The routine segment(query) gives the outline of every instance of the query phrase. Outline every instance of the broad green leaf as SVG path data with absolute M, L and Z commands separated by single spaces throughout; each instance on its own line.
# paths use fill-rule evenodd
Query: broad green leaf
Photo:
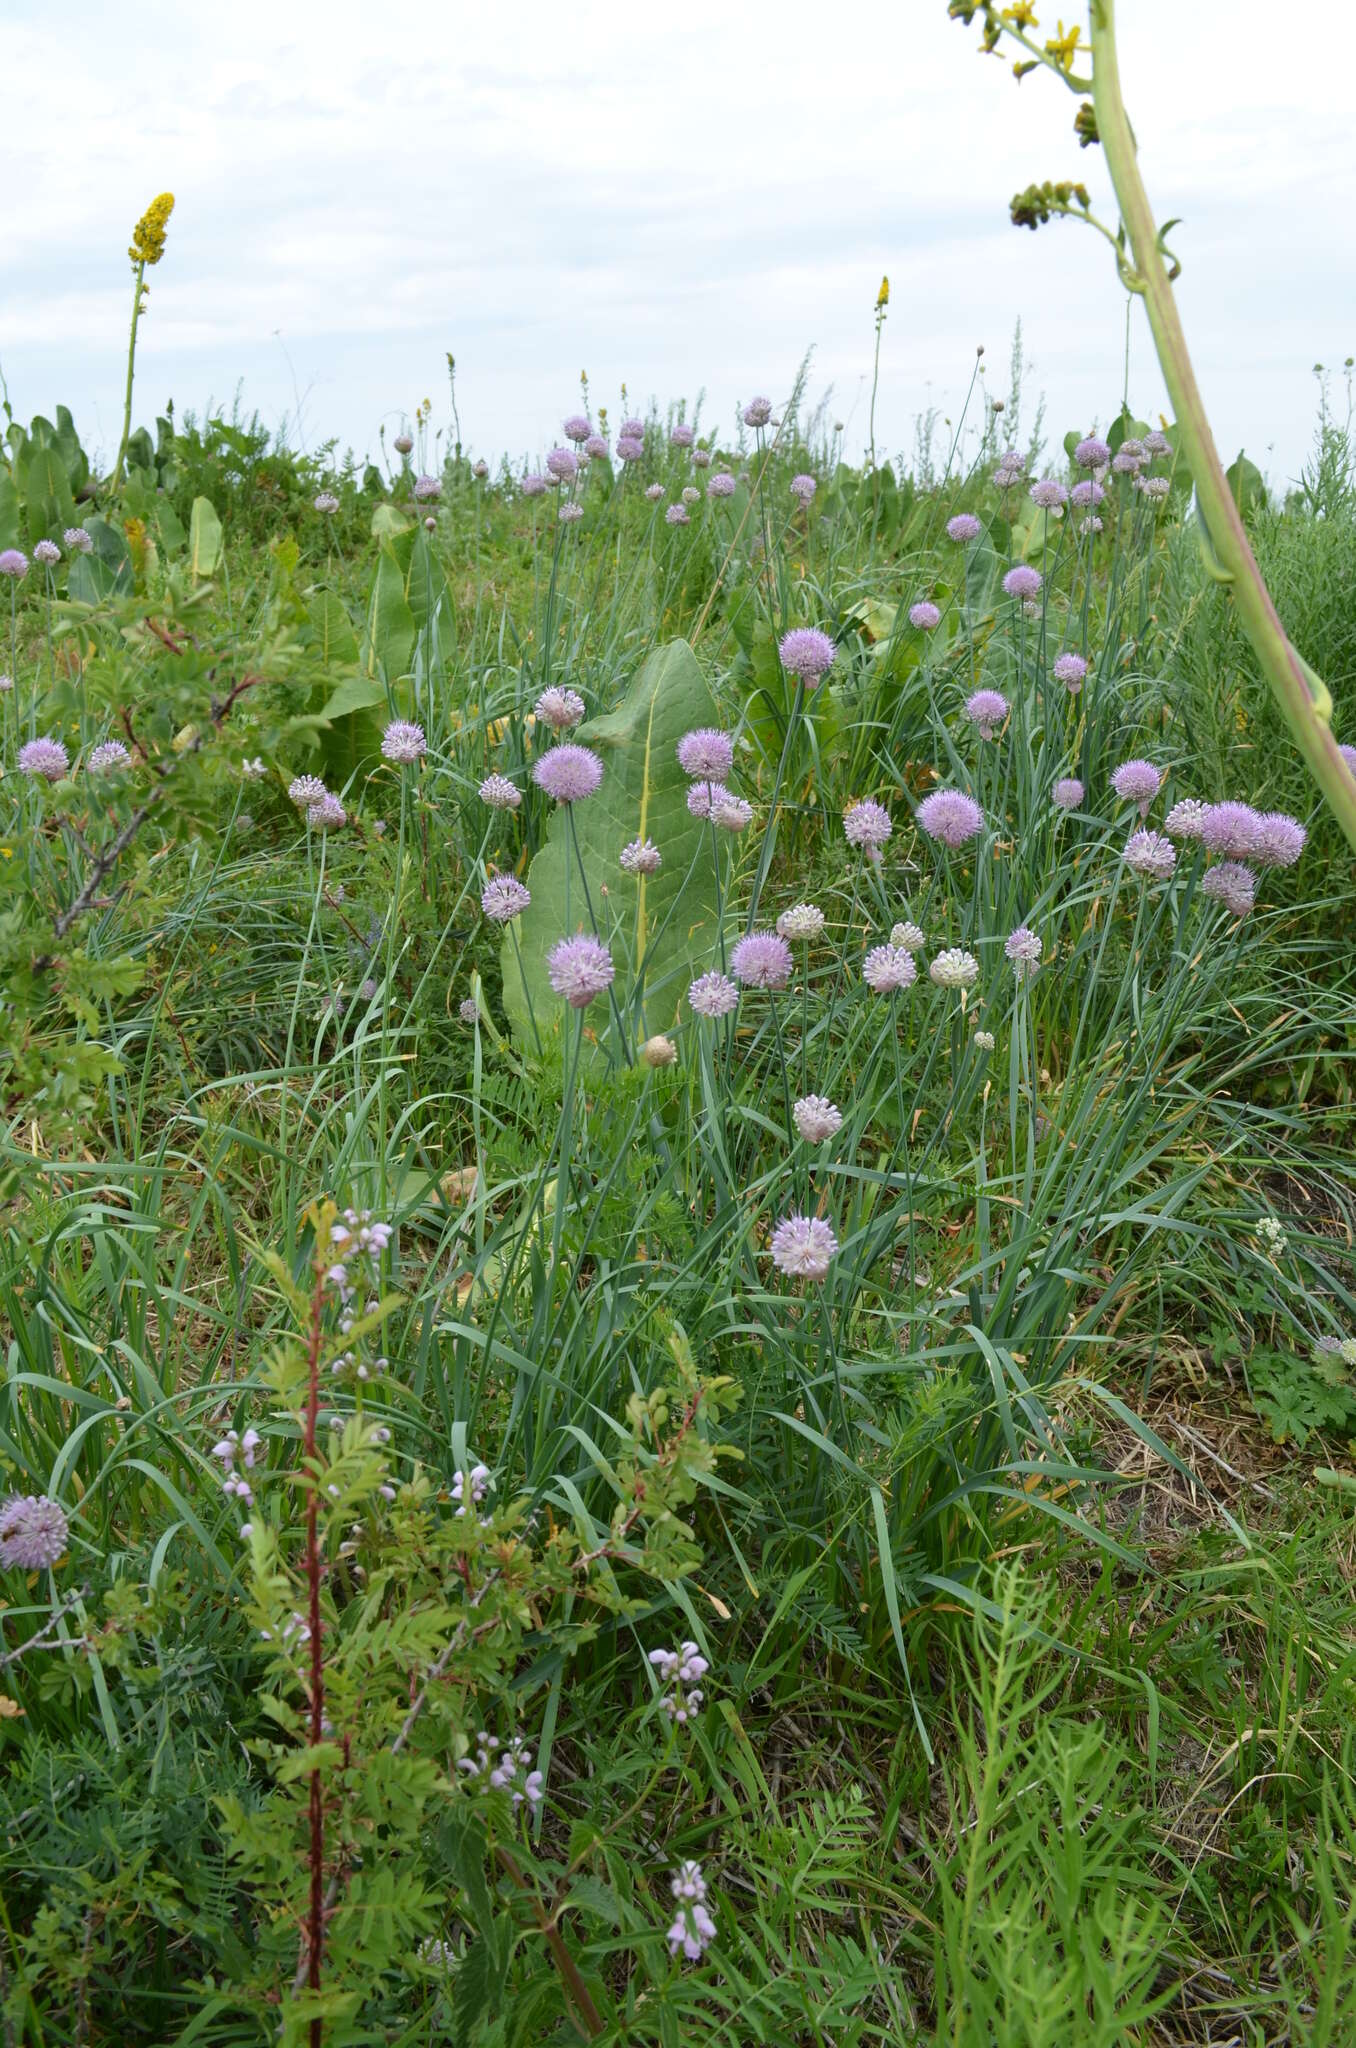
M 358 642 L 342 600 L 335 591 L 319 592 L 310 602 L 308 614 L 312 631 L 312 646 L 326 668 L 347 668 L 356 666 L 359 656 Z
M 403 510 L 394 504 L 383 502 L 374 509 L 371 521 L 371 535 L 380 542 L 385 542 L 411 530 L 412 520 Z
M 205 580 L 214 574 L 221 560 L 223 539 L 221 522 L 211 501 L 199 495 L 193 502 L 190 525 L 190 569 L 195 580 Z
M 1266 485 L 1261 471 L 1241 451 L 1224 474 L 1240 516 L 1245 522 L 1266 505 L 1267 497 Z
M 392 681 L 406 672 L 415 637 L 415 622 L 404 595 L 404 576 L 400 562 L 390 546 L 382 546 L 368 599 L 361 659 L 362 671 L 371 678 Z
M 156 509 L 156 525 L 163 545 L 167 553 L 172 555 L 185 545 L 187 537 L 182 524 L 170 500 L 166 497 L 160 497 Z
M 19 544 L 21 534 L 19 493 L 14 481 L 7 470 L 0 468 L 0 548 L 14 547 Z
M 386 688 L 382 682 L 360 675 L 352 675 L 341 680 L 323 705 L 319 717 L 334 722 L 354 713 L 387 706 L 388 700 Z
M 34 446 L 30 444 L 20 469 L 19 486 L 25 501 L 27 531 L 31 542 L 49 537 L 75 522 L 75 510 L 64 461 L 55 445 Z
M 675 1024 L 690 977 L 710 965 L 715 941 L 715 891 L 710 827 L 686 810 L 687 781 L 675 757 L 678 739 L 692 727 L 720 724 L 717 708 L 696 655 L 685 641 L 675 640 L 651 653 L 618 708 L 581 728 L 578 739 L 601 754 L 606 772 L 599 793 L 574 807 L 575 855 L 566 807 L 557 807 L 526 879 L 533 899 L 516 928 L 523 970 L 511 935 L 503 942 L 502 965 L 505 1008 L 520 1045 L 533 1045 L 532 1016 L 543 1040 L 561 1030 L 565 1007 L 549 988 L 545 957 L 560 937 L 590 927 L 583 882 L 617 967 L 616 994 L 624 1010 L 643 982 L 632 1025 L 636 1040 Z M 636 838 L 650 838 L 662 851 L 662 866 L 650 877 L 627 875 L 618 862 L 624 845 Z

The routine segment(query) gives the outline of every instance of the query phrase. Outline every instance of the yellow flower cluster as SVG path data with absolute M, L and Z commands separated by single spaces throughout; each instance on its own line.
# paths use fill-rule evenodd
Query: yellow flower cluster
M 173 193 L 165 192 L 156 197 L 136 224 L 128 254 L 134 264 L 154 265 L 160 261 L 165 247 L 167 222 L 175 204 Z
M 890 293 L 888 274 L 882 277 L 881 283 L 876 302 L 877 308 L 882 309 L 888 306 Z

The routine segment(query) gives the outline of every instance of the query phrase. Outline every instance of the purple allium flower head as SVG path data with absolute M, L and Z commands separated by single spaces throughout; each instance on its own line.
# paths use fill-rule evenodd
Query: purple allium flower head
M 568 439 L 578 443 L 585 443 L 594 431 L 591 421 L 581 413 L 568 417 L 563 423 L 563 432 Z
M 1200 838 L 1208 852 L 1234 859 L 1247 859 L 1254 853 L 1260 821 L 1259 814 L 1250 806 L 1236 801 L 1226 801 L 1209 806 L 1200 824 Z
M 479 1006 L 474 998 L 468 997 L 462 999 L 459 1005 L 459 1015 L 462 1021 L 469 1025 L 474 1025 L 479 1019 Z
M 482 892 L 481 902 L 484 915 L 493 922 L 506 924 L 521 914 L 531 902 L 530 892 L 524 884 L 512 875 L 495 875 L 488 880 Z
M 676 1916 L 665 1934 L 672 1959 L 681 1951 L 688 1961 L 697 1961 L 716 1936 L 717 1930 L 706 1902 L 706 1885 L 699 1865 L 690 1859 L 680 1864 L 671 1881 L 670 1889 L 677 1906 Z
M 299 775 L 289 784 L 287 793 L 290 800 L 300 809 L 305 809 L 312 805 L 321 801 L 328 793 L 326 786 L 322 779 L 313 775 Z
M 39 737 L 25 744 L 18 752 L 17 761 L 20 772 L 27 777 L 56 783 L 69 773 L 69 756 L 63 743 L 49 737 Z
M 730 497 L 735 493 L 736 485 L 734 476 L 727 472 L 721 471 L 713 474 L 707 484 L 707 495 L 717 499 Z
M 1056 780 L 1052 793 L 1054 803 L 1058 808 L 1068 811 L 1077 809 L 1082 805 L 1084 798 L 1084 786 L 1079 778 L 1067 777 Z
M 856 847 L 879 848 L 887 842 L 892 833 L 892 824 L 887 812 L 882 805 L 871 799 L 859 799 L 851 804 L 844 814 L 844 834 L 848 843 Z
M 409 765 L 419 761 L 425 750 L 425 735 L 422 726 L 414 722 L 402 720 L 392 720 L 385 727 L 381 743 L 381 752 L 384 759 L 395 765 Z
M 1143 447 L 1152 456 L 1165 456 L 1172 454 L 1172 445 L 1163 432 L 1158 429 L 1151 429 L 1143 437 Z
M 1067 503 L 1069 495 L 1067 487 L 1060 481 L 1052 477 L 1045 477 L 1033 484 L 1029 494 L 1032 501 L 1037 507 L 1048 510 L 1060 507 Z
M 1201 894 L 1222 902 L 1233 915 L 1241 918 L 1254 906 L 1256 887 L 1256 877 L 1248 866 L 1232 860 L 1224 860 L 1208 869 L 1201 882 Z
M 645 428 L 644 420 L 631 415 L 620 423 L 619 434 L 630 438 L 643 439 Z
M 793 476 L 788 487 L 791 494 L 806 505 L 813 499 L 817 489 L 817 480 L 809 474 L 803 473 Z
M 1112 452 L 1108 443 L 1100 437 L 1093 435 L 1080 440 L 1074 451 L 1075 460 L 1079 466 L 1089 469 L 1097 469 L 1110 461 Z
M 977 728 L 981 738 L 986 741 L 991 740 L 1010 712 L 1009 702 L 1001 692 L 988 688 L 975 691 L 967 700 L 965 708 L 967 716 Z
M 1036 972 L 1040 965 L 1043 948 L 1043 940 L 1027 926 L 1021 924 L 1010 934 L 1005 942 L 1005 956 L 1012 964 L 1018 981 L 1022 981 Z
M 688 811 L 695 819 L 706 820 L 714 817 L 717 811 L 732 799 L 732 794 L 720 780 L 701 779 L 692 783 L 685 794 Z
M 769 1253 L 774 1264 L 781 1273 L 790 1278 L 807 1278 L 813 1281 L 823 1281 L 838 1250 L 838 1243 L 830 1226 L 820 1218 L 791 1214 L 778 1224 L 770 1239 Z
M 54 567 L 61 560 L 61 551 L 59 546 L 49 539 L 44 538 L 38 541 L 33 548 L 33 561 L 44 568 Z
M 1339 752 L 1349 772 L 1356 777 L 1356 746 L 1344 744 L 1339 747 Z
M 1099 483 L 1091 479 L 1086 479 L 1076 484 L 1071 493 L 1071 501 L 1074 506 L 1080 509 L 1096 506 L 1104 501 L 1105 491 Z
M 941 621 L 941 610 L 932 600 L 920 600 L 911 605 L 908 615 L 911 624 L 917 629 L 927 631 L 934 629 Z
M 891 943 L 875 946 L 866 953 L 862 970 L 863 981 L 877 994 L 891 994 L 912 986 L 917 980 L 917 967 L 911 952 L 905 947 Z
M 979 962 L 965 948 L 946 948 L 934 958 L 929 967 L 930 978 L 937 986 L 967 990 L 979 980 Z
M 131 756 L 126 746 L 119 740 L 109 740 L 96 745 L 91 751 L 86 764 L 88 772 L 97 775 L 124 769 L 130 766 Z
M 1042 579 L 1039 571 L 1027 564 L 1017 564 L 1006 573 L 1002 580 L 1002 588 L 1009 595 L 1019 599 L 1035 599 L 1040 592 Z
M 738 833 L 746 829 L 753 819 L 752 807 L 748 801 L 725 790 L 723 796 L 713 805 L 711 814 L 717 826 L 728 831 Z
M 22 580 L 28 575 L 29 565 L 27 556 L 18 548 L 7 548 L 0 551 L 0 575 L 16 581 Z
M 698 446 L 693 449 L 691 459 L 694 467 L 700 469 L 706 468 L 710 466 L 712 459 L 710 451 L 703 447 Z
M 1176 863 L 1176 850 L 1171 841 L 1156 831 L 1142 829 L 1134 832 L 1126 843 L 1124 853 L 1125 863 L 1135 872 L 1149 879 L 1166 879 L 1173 873 Z
M 593 935 L 583 933 L 560 939 L 547 956 L 548 977 L 553 991 L 576 1009 L 582 1009 L 612 984 L 616 969 L 607 947 Z
M 1103 530 L 1103 522 L 1099 517 L 1092 515 L 1083 519 L 1079 528 L 1080 534 L 1087 535 L 1099 533 Z
M 756 396 L 744 407 L 742 416 L 745 423 L 750 427 L 761 428 L 767 425 L 771 418 L 773 410 L 771 400 L 764 396 Z
M 935 790 L 921 802 L 916 813 L 916 822 L 926 836 L 956 850 L 978 835 L 984 828 L 984 816 L 980 806 L 968 793 L 951 789 Z
M 757 931 L 744 935 L 735 945 L 730 956 L 730 970 L 736 982 L 748 987 L 779 989 L 786 987 L 792 968 L 792 954 L 786 941 L 774 932 Z
M 799 903 L 780 913 L 776 921 L 776 930 L 785 940 L 807 942 L 819 938 L 825 927 L 825 913 L 818 906 L 808 903 Z
M 1136 487 L 1143 495 L 1160 504 L 1166 501 L 1171 489 L 1171 482 L 1169 478 L 1160 476 L 1138 477 L 1135 480 Z
M 564 743 L 551 748 L 535 762 L 532 771 L 533 779 L 555 802 L 566 803 L 580 801 L 594 794 L 600 786 L 603 776 L 603 763 L 600 756 L 587 747 L 571 743 Z
M 584 443 L 584 451 L 593 461 L 605 458 L 608 453 L 608 444 L 605 438 L 599 434 L 591 434 Z
M 1143 452 L 1135 453 L 1131 443 L 1124 443 L 1112 458 L 1111 467 L 1115 474 L 1136 476 L 1144 458 Z
M 651 503 L 656 503 L 663 499 L 665 494 L 663 485 L 658 482 L 653 482 L 646 487 L 644 495 Z
M 425 474 L 416 479 L 413 488 L 413 496 L 417 502 L 435 502 L 441 497 L 441 482 L 436 478 Z
M 946 530 L 949 538 L 956 543 L 967 544 L 978 538 L 982 530 L 982 524 L 977 516 L 967 511 L 955 515 L 947 521 Z
M 811 1094 L 798 1099 L 793 1105 L 792 1116 L 798 1133 L 806 1142 L 815 1144 L 824 1142 L 836 1135 L 843 1123 L 842 1113 L 827 1097 Z
M 782 637 L 779 647 L 781 664 L 787 673 L 802 678 L 808 687 L 816 687 L 835 659 L 836 651 L 833 641 L 827 634 L 816 628 L 793 628 Z
M 546 478 L 538 473 L 527 473 L 522 479 L 521 488 L 524 495 L 530 498 L 534 498 L 544 495 L 548 487 Z
M 90 554 L 93 549 L 93 539 L 83 525 L 65 529 L 63 533 L 63 543 L 69 554 Z
M 642 438 L 624 433 L 618 436 L 616 451 L 618 458 L 625 462 L 640 460 L 645 452 Z
M 680 448 L 689 448 L 693 445 L 694 437 L 694 430 L 687 424 L 680 422 L 671 429 L 670 440 L 673 445 Z
M 537 719 L 557 732 L 568 730 L 581 722 L 585 715 L 586 708 L 583 698 L 574 690 L 559 686 L 552 686 L 541 693 L 534 706 L 534 714 Z
M 315 511 L 323 516 L 328 516 L 338 512 L 340 508 L 340 501 L 336 495 L 327 491 L 322 491 L 316 495 L 313 501 Z
M 677 743 L 677 758 L 684 772 L 692 777 L 722 780 L 729 774 L 733 761 L 733 742 L 728 734 L 715 728 L 696 728 L 684 734 Z
M 1064 684 L 1073 695 L 1079 692 L 1087 675 L 1088 661 L 1075 651 L 1066 651 L 1057 657 L 1052 668 L 1052 674 L 1055 680 Z
M 578 474 L 579 464 L 577 455 L 570 449 L 561 447 L 551 450 L 546 459 L 546 469 L 550 476 L 558 481 L 571 480 Z
M 686 504 L 682 503 L 673 503 L 666 508 L 665 517 L 666 523 L 671 526 L 686 525 L 690 523 L 690 517 Z
M 627 844 L 619 854 L 619 863 L 625 872 L 640 875 L 653 874 L 660 866 L 662 858 L 661 852 L 648 837 L 642 839 L 638 837 Z
M 1201 828 L 1209 806 L 1195 798 L 1182 798 L 1170 808 L 1164 822 L 1164 830 L 1174 841 L 1185 840 L 1198 840 L 1201 836 Z
M 1268 812 L 1260 814 L 1252 858 L 1255 864 L 1262 867 L 1290 867 L 1299 860 L 1307 839 L 1307 831 L 1295 818 L 1283 812 Z
M 561 522 L 571 524 L 579 520 L 584 516 L 582 505 L 572 501 L 567 501 L 559 507 L 558 517 Z
M 0 1508 L 0 1565 L 25 1571 L 53 1567 L 65 1553 L 68 1542 L 69 1524 L 65 1513 L 56 1501 L 45 1495 L 11 1495 Z
M 739 999 L 736 985 L 724 974 L 712 971 L 692 981 L 688 993 L 689 1005 L 695 1014 L 710 1019 L 717 1019 L 729 1014 L 736 1008 Z
M 347 822 L 347 814 L 338 797 L 326 790 L 323 796 L 307 807 L 306 816 L 308 825 L 316 830 L 339 829 Z
M 1139 758 L 1133 758 L 1121 764 L 1114 771 L 1110 781 L 1116 794 L 1122 801 L 1135 802 L 1142 817 L 1146 816 L 1151 803 L 1159 790 L 1161 779 L 1158 769 L 1151 763 Z
M 492 773 L 483 780 L 478 791 L 480 799 L 492 809 L 517 809 L 522 803 L 522 794 L 509 779 L 497 773 Z

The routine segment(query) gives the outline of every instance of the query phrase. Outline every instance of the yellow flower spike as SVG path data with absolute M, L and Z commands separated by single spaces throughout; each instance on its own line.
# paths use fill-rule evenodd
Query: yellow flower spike
M 133 264 L 154 265 L 160 261 L 165 250 L 167 224 L 175 203 L 174 194 L 165 191 L 156 197 L 136 224 L 128 254 Z
M 890 291 L 888 275 L 883 275 L 876 302 L 877 309 L 882 309 L 888 306 Z

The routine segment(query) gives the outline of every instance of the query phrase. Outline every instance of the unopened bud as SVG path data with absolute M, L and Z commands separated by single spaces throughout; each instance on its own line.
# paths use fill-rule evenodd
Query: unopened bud
M 652 1037 L 645 1041 L 641 1049 L 641 1056 L 646 1065 L 653 1069 L 670 1066 L 677 1062 L 677 1047 L 669 1037 L 661 1034 Z

